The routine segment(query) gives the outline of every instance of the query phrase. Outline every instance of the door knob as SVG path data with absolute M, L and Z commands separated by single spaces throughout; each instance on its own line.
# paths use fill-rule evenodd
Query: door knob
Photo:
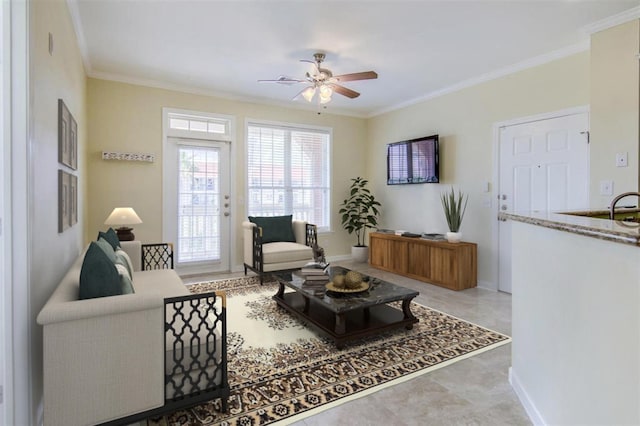
M 224 216 L 226 217 L 230 216 L 230 213 L 228 212 L 224 212 Z
M 507 211 L 507 206 L 506 205 L 502 205 L 501 208 L 501 210 L 505 211 L 506 209 Z

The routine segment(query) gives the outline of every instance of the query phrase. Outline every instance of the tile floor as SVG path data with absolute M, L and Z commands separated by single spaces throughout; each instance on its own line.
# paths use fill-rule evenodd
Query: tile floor
M 341 405 L 295 423 L 296 426 L 359 425 L 530 425 L 531 423 L 508 381 L 508 370 L 511 364 L 511 345 L 508 344 L 432 372 Z M 456 292 L 372 268 L 365 264 L 342 261 L 333 263 L 342 266 L 419 291 L 416 302 L 509 335 L 511 331 L 511 295 L 477 288 Z M 208 279 L 218 279 L 244 275 L 241 273 L 184 278 L 185 283 L 199 282 Z

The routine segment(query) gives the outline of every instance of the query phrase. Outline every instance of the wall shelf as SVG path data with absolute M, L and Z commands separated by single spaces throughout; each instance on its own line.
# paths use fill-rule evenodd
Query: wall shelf
M 133 153 L 106 151 L 102 151 L 102 159 L 105 160 L 130 161 L 150 162 L 154 162 L 155 158 L 154 154 L 144 153 Z

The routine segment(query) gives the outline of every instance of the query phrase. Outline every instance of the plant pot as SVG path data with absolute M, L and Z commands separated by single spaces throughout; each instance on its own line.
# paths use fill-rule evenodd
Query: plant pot
M 352 258 L 354 262 L 368 262 L 369 248 L 368 246 L 352 246 L 351 250 Z
M 462 236 L 461 232 L 447 232 L 446 234 L 446 238 L 448 242 L 453 243 L 457 243 L 461 241 L 462 237 Z

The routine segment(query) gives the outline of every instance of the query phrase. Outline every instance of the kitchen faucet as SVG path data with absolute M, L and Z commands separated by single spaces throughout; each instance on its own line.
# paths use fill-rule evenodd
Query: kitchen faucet
M 634 195 L 640 198 L 640 192 L 626 192 L 621 194 L 614 198 L 611 204 L 610 209 L 609 216 L 610 220 L 614 220 L 615 218 L 615 207 L 618 201 L 623 198 L 629 196 Z

